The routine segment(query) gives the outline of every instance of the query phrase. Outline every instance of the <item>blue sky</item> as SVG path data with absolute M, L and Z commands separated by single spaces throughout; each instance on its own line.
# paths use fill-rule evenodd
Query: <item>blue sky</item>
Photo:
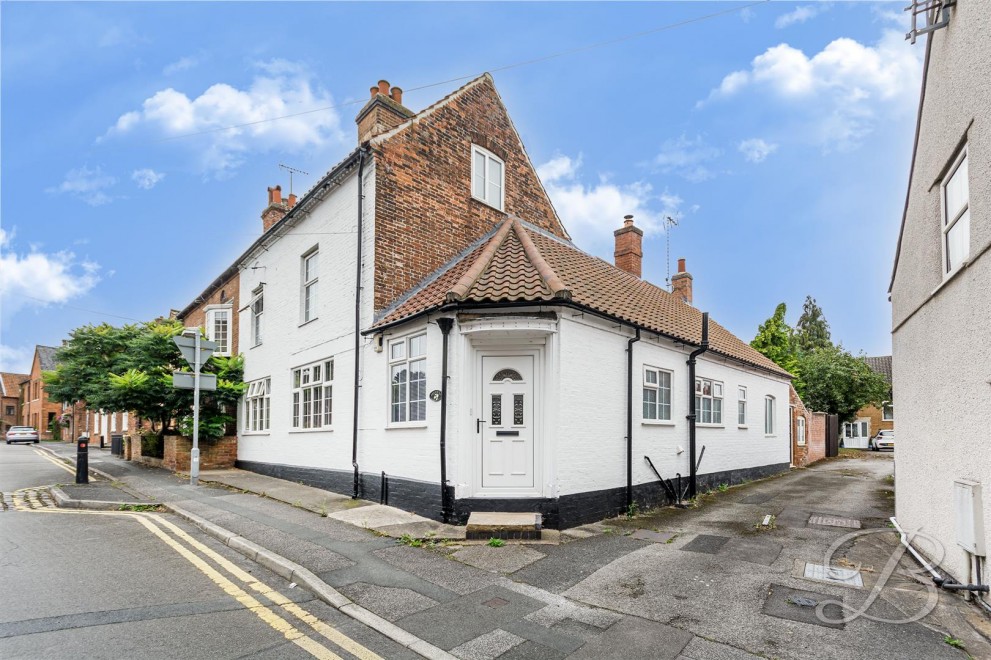
M 779 302 L 786 302 L 793 323 L 807 294 L 818 298 L 836 339 L 855 352 L 889 353 L 890 312 L 886 293 L 907 178 L 924 45 L 905 42 L 906 21 L 897 2 L 770 2 L 751 7 L 723 2 L 491 4 L 159 3 L 2 3 L 2 141 L 0 370 L 27 370 L 35 343 L 56 345 L 80 324 L 150 319 L 186 305 L 259 234 L 267 185 L 289 184 L 280 162 L 312 173 L 294 183 L 300 193 L 356 145 L 355 115 L 380 77 L 407 90 L 732 9 L 721 16 L 494 73 L 495 81 L 561 215 L 580 248 L 612 261 L 612 232 L 629 212 L 646 231 L 644 277 L 663 286 L 666 274 L 663 216 L 679 218 L 671 234 L 672 258 L 685 257 L 694 279 L 696 304 L 747 341 Z M 405 104 L 417 111 L 462 84 L 454 81 L 405 94 Z M 234 130 L 206 131 L 329 106 L 333 108 Z

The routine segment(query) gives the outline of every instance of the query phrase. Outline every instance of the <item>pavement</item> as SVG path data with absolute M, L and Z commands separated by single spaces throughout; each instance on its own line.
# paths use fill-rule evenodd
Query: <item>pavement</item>
M 567 530 L 542 543 L 511 543 L 499 548 L 459 540 L 460 531 L 395 509 L 260 475 L 234 470 L 202 473 L 203 485 L 191 488 L 186 478 L 91 451 L 90 464 L 111 482 L 172 509 L 233 547 L 280 558 L 290 571 L 283 576 L 304 575 L 309 589 L 353 615 L 367 612 L 364 622 L 392 637 L 422 642 L 425 657 L 492 658 L 667 658 L 674 660 L 772 658 L 991 658 L 991 649 L 971 608 L 954 595 L 931 591 L 887 524 L 893 508 L 892 457 L 869 454 L 823 462 L 813 467 L 701 497 L 696 509 L 669 508 Z M 71 460 L 73 445 L 50 445 L 46 448 Z

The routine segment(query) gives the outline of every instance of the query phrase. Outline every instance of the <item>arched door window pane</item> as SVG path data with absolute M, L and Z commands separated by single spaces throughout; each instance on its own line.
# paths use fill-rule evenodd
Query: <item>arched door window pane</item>
M 507 380 L 516 381 L 522 381 L 523 379 L 519 372 L 513 369 L 502 369 L 495 374 L 492 381 L 499 382 Z

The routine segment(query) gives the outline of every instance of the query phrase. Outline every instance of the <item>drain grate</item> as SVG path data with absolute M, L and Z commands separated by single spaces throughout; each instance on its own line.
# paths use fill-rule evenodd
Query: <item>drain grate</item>
M 814 514 L 809 519 L 808 524 L 813 525 L 859 529 L 863 526 L 859 520 L 828 515 Z
M 810 563 L 806 563 L 804 573 L 804 577 L 808 579 L 855 587 L 863 587 L 863 581 L 859 571 Z

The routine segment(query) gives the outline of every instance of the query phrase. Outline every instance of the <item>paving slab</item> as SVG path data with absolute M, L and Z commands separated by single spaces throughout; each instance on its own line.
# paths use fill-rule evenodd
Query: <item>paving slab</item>
M 433 552 L 404 546 L 394 546 L 373 551 L 374 555 L 402 571 L 408 573 L 436 586 L 459 595 L 464 595 L 496 583 L 500 579 L 497 575 L 467 566 Z
M 201 472 L 200 480 L 205 483 L 213 483 L 248 492 L 261 495 L 319 513 L 347 510 L 372 504 L 362 500 L 355 500 L 347 496 L 329 491 L 239 469 L 211 470 Z
M 740 503 L 747 504 L 763 504 L 775 498 L 775 494 L 771 493 L 756 493 L 746 496 L 740 500 Z
M 101 481 L 100 483 L 60 485 L 60 489 L 73 500 L 86 500 L 108 502 L 124 502 L 133 503 L 150 502 L 150 500 L 137 497 L 121 489 Z
M 708 554 L 716 554 L 729 542 L 730 538 L 716 535 L 699 534 L 692 540 L 679 549 L 686 551 Z
M 428 519 L 413 513 L 392 507 L 377 504 L 365 506 L 345 511 L 339 511 L 328 514 L 329 518 L 345 522 L 368 529 L 375 529 L 406 524 L 428 522 Z
M 498 629 L 469 641 L 451 650 L 451 654 L 464 660 L 493 660 L 514 647 L 528 641 L 522 638 L 501 629 Z
M 728 645 L 715 642 L 696 636 L 685 648 L 677 660 L 760 660 L 760 656 L 754 655 L 742 650 Z
M 722 556 L 750 563 L 768 566 L 772 565 L 780 555 L 783 548 L 782 544 L 768 539 L 749 537 L 737 537 L 729 540 L 723 545 L 718 554 Z
M 650 658 L 658 660 L 674 660 L 694 637 L 691 633 L 663 624 L 634 617 L 627 617 L 587 644 L 569 657 L 575 660 L 605 660 L 609 659 L 626 660 L 633 658 Z
M 413 538 L 424 539 L 431 538 L 441 540 L 464 540 L 466 533 L 465 527 L 445 524 L 431 520 L 420 521 L 375 527 L 375 531 L 397 539 L 407 534 Z
M 817 606 L 822 601 L 837 601 L 836 597 L 829 594 L 796 589 L 778 584 L 770 584 L 768 593 L 761 610 L 763 614 L 796 622 L 837 629 L 845 629 L 845 623 L 831 623 L 843 617 L 843 609 L 837 604 L 830 604 L 823 609 L 823 613 L 827 620 L 820 619 L 817 613 Z
M 479 545 L 466 547 L 453 553 L 453 557 L 463 563 L 496 573 L 507 574 L 513 573 L 545 557 L 545 554 L 529 547 L 518 545 L 507 545 L 500 547 L 493 547 L 486 545 Z
M 677 534 L 673 532 L 659 532 L 650 530 L 640 529 L 632 534 L 632 538 L 648 541 L 661 544 L 667 544 L 677 536 Z
M 430 608 L 438 604 L 436 600 L 430 598 L 408 588 L 393 588 L 359 582 L 341 587 L 337 590 L 353 601 L 389 621 L 394 621 Z
M 546 647 L 530 640 L 514 647 L 499 657 L 499 660 L 558 660 L 567 657 L 566 653 Z
M 536 546 L 548 556 L 514 573 L 513 579 L 557 593 L 564 591 L 615 560 L 647 545 L 653 545 L 648 542 L 613 534 L 604 534 L 580 541 L 554 546 Z

